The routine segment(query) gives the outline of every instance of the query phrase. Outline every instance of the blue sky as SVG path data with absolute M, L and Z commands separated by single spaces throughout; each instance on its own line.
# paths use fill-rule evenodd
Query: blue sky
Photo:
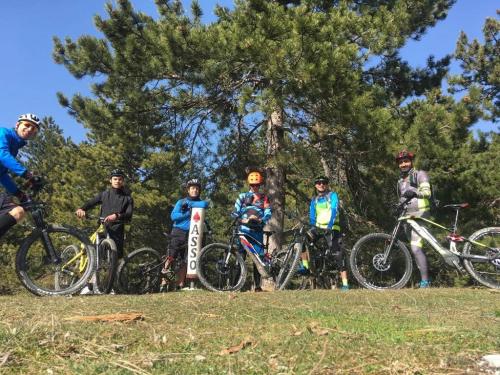
M 93 22 L 93 15 L 98 14 L 104 15 L 105 0 L 32 0 L 14 1 L 2 0 L 0 6 L 0 126 L 13 126 L 19 114 L 29 112 L 35 113 L 41 116 L 52 116 L 63 130 L 65 135 L 78 142 L 85 139 L 85 129 L 72 118 L 57 102 L 56 92 L 60 91 L 70 97 L 77 92 L 89 94 L 90 79 L 77 80 L 68 73 L 64 67 L 54 63 L 51 56 L 53 36 L 77 38 L 84 34 L 97 35 Z M 410 41 L 402 52 L 402 56 L 415 67 L 424 66 L 428 56 L 433 55 L 439 58 L 454 51 L 456 41 L 461 31 L 465 31 L 470 38 L 481 38 L 485 17 L 495 17 L 498 2 L 494 0 L 458 0 L 446 19 L 433 28 L 418 42 Z M 210 22 L 213 18 L 213 9 L 216 3 L 228 6 L 232 5 L 232 0 L 220 0 L 216 1 L 200 0 L 201 5 L 204 10 L 204 22 Z M 154 0 L 131 0 L 135 8 L 152 15 L 157 15 Z M 475 127 L 484 130 L 497 130 L 496 124 L 482 123 Z

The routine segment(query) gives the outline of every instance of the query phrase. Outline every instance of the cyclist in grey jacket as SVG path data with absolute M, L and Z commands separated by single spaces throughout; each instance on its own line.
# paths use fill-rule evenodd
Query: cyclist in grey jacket
M 397 154 L 395 158 L 400 170 L 400 178 L 398 181 L 397 188 L 400 204 L 410 198 L 411 199 L 407 207 L 407 213 L 412 215 L 426 218 L 430 216 L 430 209 L 431 187 L 428 175 L 425 171 L 420 171 L 413 168 L 414 153 L 404 150 Z M 413 229 L 411 232 L 411 248 L 421 275 L 420 288 L 426 288 L 430 286 L 428 271 L 428 264 L 426 256 L 422 249 L 423 247 L 423 239 Z

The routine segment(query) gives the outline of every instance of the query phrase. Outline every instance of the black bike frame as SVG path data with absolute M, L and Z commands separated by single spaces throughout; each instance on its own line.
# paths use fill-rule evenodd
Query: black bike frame
M 53 264 L 60 264 L 62 260 L 55 250 L 51 240 L 48 234 L 48 226 L 45 221 L 44 218 L 43 204 L 36 202 L 32 201 L 28 201 L 26 205 L 22 206 L 27 210 L 30 211 L 35 225 L 33 232 L 41 232 L 42 237 L 43 241 L 43 245 L 47 256 Z

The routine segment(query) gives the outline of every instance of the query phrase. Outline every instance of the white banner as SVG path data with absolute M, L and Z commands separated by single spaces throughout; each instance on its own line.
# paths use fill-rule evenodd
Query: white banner
M 196 259 L 198 253 L 201 249 L 203 237 L 204 225 L 205 208 L 197 208 L 193 207 L 192 209 L 189 233 L 188 246 L 187 272 L 186 277 L 188 279 L 197 279 L 196 268 Z

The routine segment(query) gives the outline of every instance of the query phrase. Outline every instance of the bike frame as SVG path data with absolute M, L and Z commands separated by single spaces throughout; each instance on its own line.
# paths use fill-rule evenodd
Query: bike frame
M 43 244 L 46 254 L 52 263 L 58 265 L 61 263 L 61 259 L 55 250 L 51 240 L 48 234 L 48 230 L 49 226 L 45 221 L 44 216 L 44 203 L 33 201 L 35 200 L 31 200 L 22 205 L 24 209 L 30 212 L 34 223 L 33 231 L 40 231 L 43 239 Z
M 104 218 L 99 218 L 100 224 L 98 228 L 92 235 L 90 239 L 94 244 L 96 259 L 96 264 L 99 264 L 99 247 L 102 240 L 105 239 L 112 240 L 110 237 L 108 232 L 102 220 Z M 101 233 L 105 235 L 101 236 L 100 235 Z
M 323 248 L 317 245 L 318 240 L 311 244 L 303 238 L 303 243 L 307 251 L 308 251 L 310 259 L 310 266 L 313 277 L 320 277 L 326 274 L 337 275 L 339 271 L 336 266 L 333 270 L 332 268 L 326 266 L 332 261 L 332 252 L 329 247 Z M 320 237 L 326 240 L 327 232 L 320 234 Z M 317 261 L 321 261 L 322 267 L 317 269 Z
M 97 230 L 89 237 L 91 242 L 94 246 L 96 259 L 96 264 L 99 264 L 99 253 L 98 249 L 101 242 L 103 238 L 99 235 L 104 232 L 106 236 L 102 236 L 106 239 L 112 240 L 109 235 L 103 223 L 101 223 Z M 80 251 L 63 265 L 62 268 L 63 269 L 67 268 L 70 265 L 79 260 L 80 260 L 79 269 L 80 273 L 84 271 L 86 267 L 88 262 L 88 258 L 83 250 L 83 243 L 80 247 Z
M 398 220 L 403 220 L 407 222 L 418 234 L 422 238 L 430 244 L 432 248 L 440 254 L 446 263 L 457 268 L 464 273 L 467 272 L 462 267 L 460 261 L 460 252 L 457 250 L 455 241 L 449 241 L 449 249 L 447 249 L 441 245 L 438 241 L 428 230 L 428 229 L 418 223 L 418 220 L 426 221 L 425 222 L 443 229 L 448 230 L 448 229 L 430 220 L 423 218 L 417 218 L 410 216 L 404 216 Z
M 262 277 L 267 278 L 272 277 L 269 272 L 270 267 L 263 262 L 260 257 L 259 254 L 255 248 L 250 242 L 247 237 L 249 237 L 258 244 L 262 246 L 267 253 L 267 240 L 265 245 L 256 239 L 248 233 L 238 231 L 237 235 L 243 248 L 250 257 L 256 266 L 258 271 Z M 270 235 L 265 234 L 268 238 Z
M 392 233 L 391 240 L 384 253 L 384 262 L 386 262 L 396 238 L 402 223 L 406 222 L 417 232 L 419 236 L 430 244 L 433 249 L 439 253 L 447 264 L 455 267 L 463 273 L 467 273 L 461 264 L 461 259 L 474 259 L 480 261 L 488 262 L 490 258 L 485 256 L 473 255 L 466 255 L 460 252 L 456 247 L 457 242 L 468 242 L 482 247 L 489 248 L 489 247 L 476 241 L 472 241 L 457 234 L 456 231 L 458 219 L 458 210 L 457 210 L 454 223 L 452 228 L 445 227 L 426 218 L 410 215 L 404 215 L 398 218 L 398 222 Z M 444 230 L 450 233 L 447 237 L 449 244 L 449 249 L 447 249 L 441 245 L 437 239 L 430 233 L 428 229 L 418 223 L 418 221 L 422 221 L 426 223 Z

